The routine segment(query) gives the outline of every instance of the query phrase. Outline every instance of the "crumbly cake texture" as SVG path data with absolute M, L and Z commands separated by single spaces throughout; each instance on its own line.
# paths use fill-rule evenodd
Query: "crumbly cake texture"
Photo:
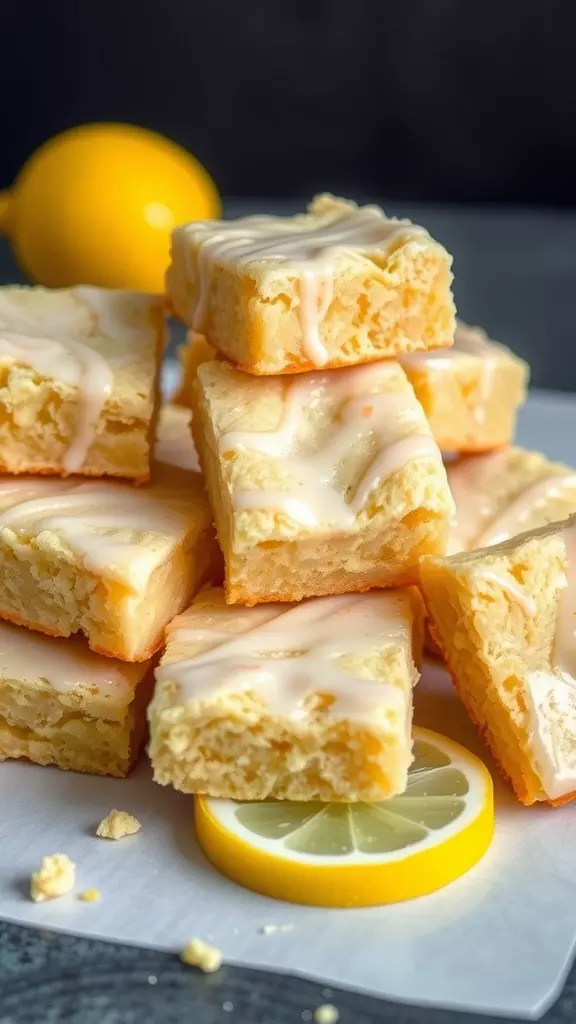
M 422 564 L 422 587 L 435 639 L 441 649 L 459 695 L 522 803 L 528 805 L 541 800 L 560 805 L 576 796 L 576 680 L 563 670 L 560 646 L 572 645 L 572 659 L 576 650 L 574 623 L 576 592 L 573 588 L 576 517 L 566 523 L 549 525 L 511 539 L 493 547 L 441 559 L 425 558 Z M 567 617 L 562 602 L 567 598 L 574 604 Z
M 128 812 L 113 809 L 108 814 L 97 826 L 96 833 L 98 837 L 117 841 L 123 838 L 137 833 L 141 828 L 141 824 L 138 819 Z
M 40 287 L 0 287 L 0 472 L 21 473 L 126 477 L 142 483 L 148 480 L 157 408 L 159 370 L 166 338 L 162 298 L 142 294 L 85 287 L 51 290 Z
M 211 514 L 199 474 L 181 467 L 176 459 L 173 464 L 155 463 L 153 484 L 137 490 L 126 485 L 75 480 L 57 481 L 34 477 L 0 479 L 0 618 L 58 637 L 83 632 L 92 650 L 128 661 L 146 661 L 163 643 L 165 625 L 186 606 L 200 585 L 207 580 L 220 579 L 221 561 L 213 531 Z M 184 414 L 182 444 L 186 458 L 193 448 Z
M 473 452 L 488 451 L 509 444 L 514 436 L 518 409 L 525 400 L 529 376 L 529 366 L 504 346 L 490 341 L 480 329 L 458 324 L 453 349 L 416 354 L 399 359 L 426 414 L 434 438 L 444 452 Z
M 73 889 L 75 882 L 75 865 L 66 855 L 58 853 L 44 857 L 38 870 L 31 875 L 30 895 L 34 902 L 41 902 L 51 899 L 58 898 L 65 895 Z
M 180 958 L 182 962 L 190 966 L 197 967 L 204 973 L 213 973 L 219 970 L 222 964 L 223 955 L 220 949 L 209 944 L 198 938 L 191 938 L 180 952 Z
M 423 608 L 416 588 L 319 599 L 292 606 L 267 605 L 248 610 L 227 606 L 221 588 L 204 588 L 189 610 L 169 625 L 166 651 L 158 670 L 154 697 L 149 707 L 150 755 L 156 781 L 184 792 L 244 800 L 280 799 L 338 801 L 379 800 L 404 790 L 411 757 L 411 721 L 412 693 L 422 649 Z
M 126 775 L 137 757 L 146 733 L 146 707 L 151 695 L 152 671 L 149 663 L 130 665 L 91 652 L 85 641 L 75 637 L 68 640 L 52 638 L 0 621 L 0 759 L 25 759 L 41 765 L 55 765 L 61 769 L 121 777 Z
M 238 371 L 225 362 L 205 363 L 198 368 L 192 426 L 225 562 L 227 601 L 249 605 L 262 602 L 299 600 L 305 597 L 365 590 L 416 582 L 420 556 L 445 553 L 453 505 L 443 465 L 422 410 L 400 366 L 392 360 L 375 364 L 297 377 L 258 378 Z
M 180 378 L 178 388 L 171 401 L 179 406 L 192 407 L 192 391 L 198 368 L 203 362 L 211 361 L 218 357 L 216 351 L 206 340 L 203 336 L 188 330 L 186 343 L 178 347 L 177 354 L 180 367 Z
M 453 461 L 447 467 L 448 480 L 456 506 L 455 519 L 452 525 L 448 550 L 450 554 L 492 545 L 515 535 L 567 518 L 576 512 L 576 470 L 563 464 L 550 462 L 544 455 L 517 447 L 511 447 L 490 454 L 467 457 Z
M 408 221 L 389 220 L 377 207 L 359 207 L 354 203 L 324 195 L 314 198 L 307 213 L 288 218 L 260 217 L 232 221 L 198 222 L 182 226 L 173 232 L 171 262 L 166 278 L 166 289 L 176 316 L 197 331 L 238 366 L 254 374 L 296 373 L 314 368 L 354 364 L 413 351 L 451 345 L 455 328 L 455 313 L 451 289 L 451 257 L 427 232 Z

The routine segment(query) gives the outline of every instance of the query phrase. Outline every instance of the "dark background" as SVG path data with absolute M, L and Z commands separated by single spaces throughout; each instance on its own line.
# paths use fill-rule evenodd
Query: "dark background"
M 132 122 L 160 131 L 184 145 L 208 167 L 225 199 L 225 213 L 235 215 L 259 209 L 289 213 L 319 189 L 382 203 L 389 213 L 419 220 L 454 253 L 455 293 L 461 318 L 485 326 L 492 336 L 508 343 L 531 362 L 534 384 L 576 390 L 576 69 L 576 5 L 573 0 L 329 0 L 114 0 L 64 2 L 0 0 L 0 85 L 2 100 L 1 188 L 10 184 L 28 155 L 49 136 L 77 124 L 101 120 Z M 16 274 L 6 243 L 1 243 L 4 281 Z
M 164 132 L 186 146 L 208 166 L 224 195 L 307 195 L 319 189 L 387 198 L 570 205 L 576 200 L 576 13 L 572 0 L 280 0 L 155 0 L 51 2 L 4 0 L 0 5 L 2 113 L 3 128 L 0 152 L 0 187 L 11 182 L 25 158 L 45 139 L 64 128 L 97 119 L 133 122 Z

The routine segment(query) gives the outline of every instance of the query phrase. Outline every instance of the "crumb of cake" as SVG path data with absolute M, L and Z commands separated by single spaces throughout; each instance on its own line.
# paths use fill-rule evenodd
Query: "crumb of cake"
M 98 837 L 115 840 L 137 833 L 141 828 L 141 822 L 128 812 L 113 809 L 109 813 L 99 824 L 96 831 Z
M 41 902 L 46 900 L 60 897 L 71 891 L 75 882 L 75 865 L 66 855 L 57 853 L 43 858 L 39 870 L 31 875 L 31 897 L 34 902 Z
M 156 985 L 158 980 L 157 976 L 153 975 L 151 975 L 147 977 L 148 984 L 152 985 Z
M 222 1005 L 222 1009 L 226 1012 L 232 1012 L 234 1008 L 234 1006 L 233 1002 L 229 1001 L 225 1001 Z
M 101 898 L 101 891 L 96 888 L 90 888 L 78 894 L 78 899 L 85 902 L 98 902 Z
M 314 1021 L 318 1024 L 335 1024 L 339 1019 L 339 1011 L 333 1004 L 325 1003 L 327 1004 L 322 1004 L 314 1011 Z
M 291 924 L 277 925 L 279 924 L 268 924 L 260 927 L 260 933 L 264 935 L 269 935 L 274 934 L 280 932 L 287 932 L 292 930 L 294 926 Z
M 180 959 L 186 964 L 197 967 L 205 973 L 212 973 L 217 971 L 221 967 L 222 961 L 222 954 L 220 950 L 206 943 L 198 938 L 193 938 L 186 943 L 180 954 Z
M 301 1012 L 301 1020 L 305 1022 L 308 1022 L 312 1020 L 312 1011 L 308 1009 L 305 1010 Z

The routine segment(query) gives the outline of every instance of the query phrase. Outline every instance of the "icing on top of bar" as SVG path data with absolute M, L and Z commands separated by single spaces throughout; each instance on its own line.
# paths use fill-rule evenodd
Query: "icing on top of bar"
M 46 680 L 48 685 L 59 692 L 71 692 L 79 686 L 95 694 L 104 693 L 108 698 L 130 699 L 135 684 L 147 671 L 147 663 L 129 664 L 97 654 L 90 650 L 85 641 L 75 637 L 63 639 L 45 636 L 40 633 L 0 621 L 0 680 L 21 681 L 25 684 L 34 683 L 39 679 Z
M 326 698 L 325 709 L 338 716 L 363 721 L 385 720 L 389 714 L 405 714 L 408 697 L 399 687 L 378 678 L 378 660 L 381 652 L 392 645 L 401 645 L 410 651 L 412 616 L 409 596 L 400 592 L 381 593 L 320 598 L 294 605 L 275 605 L 273 617 L 264 621 L 250 610 L 243 616 L 241 633 L 215 628 L 214 623 L 225 625 L 227 617 L 238 622 L 236 609 L 218 609 L 218 616 L 207 616 L 207 628 L 187 628 L 181 624 L 187 615 L 179 617 L 168 632 L 168 644 L 198 645 L 198 652 L 191 657 L 162 664 L 156 671 L 157 681 L 176 683 L 180 690 L 179 698 L 188 703 L 243 692 L 257 693 L 267 704 L 271 712 L 294 720 L 305 719 L 311 711 L 310 697 L 320 695 Z M 419 675 L 413 665 L 413 683 Z
M 476 456 L 452 463 L 447 468 L 448 479 L 456 507 L 456 516 L 452 526 L 449 547 L 450 553 L 497 544 L 528 529 L 543 525 L 551 520 L 547 513 L 556 500 L 574 498 L 574 511 L 576 511 L 576 474 L 568 469 L 563 473 L 552 473 L 526 486 L 515 498 L 499 511 L 497 481 L 508 473 L 509 452 L 504 450 L 482 456 Z
M 555 643 L 552 660 L 553 672 L 535 671 L 527 674 L 525 692 L 530 728 L 530 742 L 536 770 L 545 793 L 552 800 L 560 799 L 576 792 L 576 522 L 563 532 L 566 549 L 567 565 L 565 585 L 559 590 L 559 603 Z
M 42 535 L 55 535 L 56 543 L 67 545 L 81 560 L 86 569 L 106 579 L 119 581 L 135 593 L 145 587 L 152 572 L 160 566 L 186 532 L 191 516 L 191 508 L 184 490 L 172 492 L 170 488 L 152 487 L 144 491 L 113 483 L 100 484 L 75 480 L 66 481 L 31 477 L 13 479 L 2 477 L 0 481 L 0 533 L 6 531 L 18 540 L 38 538 Z
M 267 261 L 299 275 L 300 293 L 299 314 L 303 351 L 313 366 L 323 367 L 330 356 L 321 336 L 321 326 L 332 302 L 335 261 L 343 255 L 359 262 L 365 261 L 369 254 L 384 253 L 401 240 L 407 238 L 417 244 L 430 239 L 426 231 L 407 220 L 390 219 L 376 206 L 359 207 L 354 203 L 318 196 L 311 206 L 309 214 L 294 217 L 252 216 L 230 221 L 217 221 L 206 224 L 192 223 L 176 230 L 186 235 L 193 235 L 198 245 L 198 232 L 204 230 L 205 236 L 199 243 L 196 274 L 198 285 L 191 312 L 192 328 L 204 334 L 213 269 L 217 265 L 233 266 L 239 272 L 245 271 L 253 264 Z
M 264 431 L 236 430 L 224 433 L 218 441 L 221 458 L 232 452 L 256 452 L 277 462 L 292 481 L 289 490 L 237 490 L 232 494 L 233 505 L 237 511 L 261 509 L 282 513 L 303 527 L 313 530 L 323 526 L 349 528 L 368 504 L 369 497 L 384 481 L 412 460 L 429 459 L 441 464 L 440 452 L 429 431 L 421 406 L 415 402 L 411 391 L 371 391 L 382 379 L 382 368 L 376 364 L 366 365 L 331 371 L 323 375 L 303 374 L 294 377 L 286 388 L 282 416 L 277 429 Z M 338 400 L 338 414 L 330 430 L 313 451 L 304 453 L 299 450 L 298 435 L 306 410 L 321 401 L 327 395 Z M 343 461 L 358 446 L 365 461 L 365 445 L 371 445 L 371 455 L 366 468 L 353 490 L 339 483 L 338 473 Z
M 85 286 L 57 292 L 29 289 L 0 289 L 0 362 L 9 362 L 30 367 L 39 375 L 62 383 L 79 391 L 75 436 L 63 456 L 62 467 L 66 473 L 79 472 L 94 441 L 97 424 L 105 404 L 112 394 L 115 366 L 120 366 L 125 355 L 121 350 L 108 359 L 87 342 L 90 338 L 103 334 L 119 342 L 145 341 L 142 313 L 150 308 L 151 298 L 124 292 L 114 292 Z M 154 333 L 150 316 L 147 331 Z

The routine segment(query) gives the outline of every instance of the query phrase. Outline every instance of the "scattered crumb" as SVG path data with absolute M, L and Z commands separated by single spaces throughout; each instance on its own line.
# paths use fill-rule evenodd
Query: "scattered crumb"
M 328 1003 L 318 1006 L 314 1013 L 314 1021 L 318 1024 L 335 1024 L 339 1019 L 339 1011 L 334 1005 Z
M 321 996 L 327 1000 L 331 998 L 333 994 L 333 990 L 330 988 L 325 987 L 321 991 Z
M 230 1001 L 226 1001 L 222 1004 L 222 1008 L 225 1012 L 229 1012 L 233 1011 L 234 1007 L 234 1003 Z
M 188 965 L 197 967 L 205 973 L 212 973 L 216 971 L 221 967 L 222 961 L 222 954 L 220 950 L 208 944 L 197 938 L 193 938 L 187 942 L 180 954 L 180 959 Z
M 301 1017 L 302 1021 L 307 1022 L 311 1021 L 312 1019 L 312 1011 L 308 1009 L 303 1011 L 302 1010 Z
M 259 929 L 261 934 L 268 935 L 274 934 L 280 932 L 287 932 L 292 930 L 294 926 L 291 924 L 278 925 L 276 924 L 268 924 L 263 926 Z
M 85 902 L 98 902 L 101 898 L 101 891 L 96 888 L 92 888 L 83 891 L 78 894 L 78 899 L 79 899 Z
M 141 827 L 140 821 L 128 812 L 113 809 L 109 813 L 100 823 L 96 830 L 96 835 L 102 838 L 118 840 L 126 836 L 137 833 Z
M 33 873 L 31 877 L 31 897 L 33 901 L 38 902 L 60 897 L 71 891 L 75 882 L 75 865 L 66 855 L 60 854 L 43 857 L 39 870 Z
M 147 980 L 150 985 L 156 985 L 158 980 L 156 975 L 151 975 L 149 976 L 148 976 Z

